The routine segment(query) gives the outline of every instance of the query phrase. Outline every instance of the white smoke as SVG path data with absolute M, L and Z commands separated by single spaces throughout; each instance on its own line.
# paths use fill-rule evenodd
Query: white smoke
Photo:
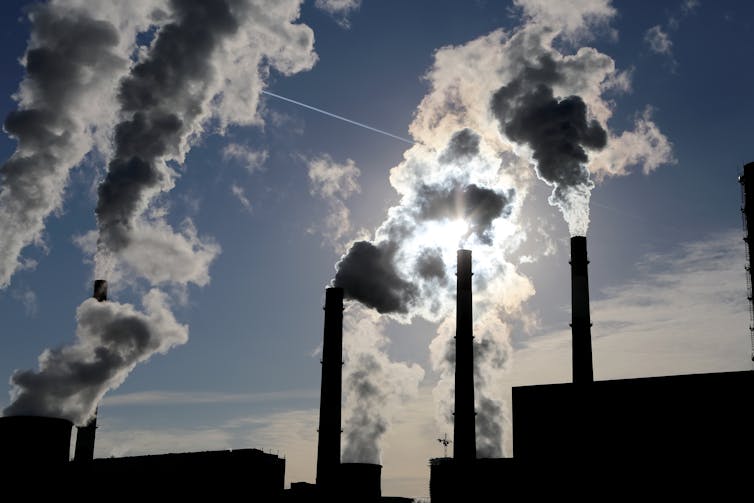
M 606 93 L 630 91 L 630 71 L 618 71 L 612 58 L 588 46 L 569 52 L 563 48 L 602 33 L 610 34 L 608 22 L 616 12 L 608 0 L 586 0 L 567 3 L 522 0 L 515 3 L 524 10 L 524 24 L 508 33 L 500 29 L 459 46 L 440 47 L 425 78 L 430 88 L 418 107 L 409 131 L 417 144 L 404 153 L 404 160 L 390 171 L 390 182 L 401 198 L 369 241 L 356 242 L 340 260 L 333 284 L 344 287 L 347 296 L 405 323 L 417 316 L 439 323 L 437 338 L 430 344 L 431 362 L 440 379 L 433 393 L 437 404 L 437 419 L 442 432 L 452 423 L 455 311 L 455 250 L 461 246 L 472 249 L 473 272 L 477 441 L 480 456 L 500 456 L 504 451 L 505 406 L 494 384 L 511 359 L 510 333 L 513 327 L 532 325 L 523 305 L 536 292 L 530 280 L 518 271 L 516 255 L 531 238 L 524 230 L 537 224 L 521 209 L 537 176 L 553 186 L 552 203 L 559 205 L 573 234 L 586 234 L 589 216 L 588 202 L 591 188 L 605 177 L 628 174 L 630 166 L 639 166 L 647 173 L 672 160 L 671 144 L 647 114 L 640 116 L 634 130 L 617 133 L 608 126 L 614 108 Z M 471 185 L 497 195 L 504 202 L 502 211 L 481 211 L 463 196 Z M 563 118 L 570 129 L 566 138 L 577 153 L 571 157 L 558 150 L 557 128 Z M 520 261 L 532 261 L 551 250 L 546 247 L 522 257 Z M 486 212 L 488 219 L 473 220 Z M 480 208 L 498 208 L 487 203 Z
M 25 261 L 20 256 L 23 249 L 30 244 L 41 244 L 46 217 L 61 209 L 70 171 L 94 147 L 105 153 L 109 150 L 109 136 L 117 111 L 114 98 L 117 83 L 129 70 L 136 32 L 145 29 L 152 21 L 154 7 L 163 2 L 143 0 L 112 5 L 108 2 L 95 3 L 73 0 L 55 0 L 30 7 L 31 34 L 26 52 L 21 61 L 27 72 L 14 97 L 19 105 L 5 120 L 4 131 L 17 140 L 16 152 L 0 168 L 0 288 L 7 287 L 14 273 L 23 268 Z
M 404 403 L 417 396 L 419 385 L 425 374 L 419 365 L 391 361 L 386 352 L 388 340 L 385 334 L 386 319 L 357 304 L 349 304 L 344 315 L 344 411 L 344 443 L 341 457 L 343 462 L 381 463 L 381 438 Z
M 77 309 L 76 343 L 55 349 L 47 349 L 39 356 L 39 370 L 16 371 L 12 376 L 12 403 L 3 411 L 3 415 L 38 415 L 67 418 L 77 424 L 85 424 L 94 411 L 98 402 L 107 391 L 118 387 L 137 364 L 147 360 L 153 353 L 164 353 L 174 346 L 188 341 L 188 327 L 177 322 L 170 311 L 165 294 L 154 288 L 142 298 L 144 313 L 138 311 L 133 305 L 87 299 Z
M 169 286 L 181 302 L 189 282 L 202 287 L 210 281 L 209 267 L 221 249 L 211 237 L 201 236 L 189 218 L 177 230 L 169 224 L 167 206 L 157 201 L 178 182 L 177 164 L 182 164 L 192 145 L 212 123 L 223 131 L 231 124 L 263 124 L 257 113 L 260 92 L 271 68 L 288 75 L 311 68 L 316 61 L 311 28 L 297 22 L 301 0 L 165 0 L 153 14 L 157 27 L 149 47 L 140 47 L 129 73 L 115 86 L 113 71 L 106 73 L 106 84 L 116 90 L 104 95 L 107 109 L 120 121 L 111 128 L 113 145 L 106 176 L 98 189 L 95 271 L 97 277 L 147 281 L 152 286 Z M 3 413 L 63 416 L 83 424 L 107 390 L 118 386 L 138 363 L 187 340 L 188 329 L 175 321 L 163 291 L 154 289 L 143 299 L 144 315 L 126 303 L 85 301 L 78 310 L 77 343 L 41 354 L 39 371 L 16 372 L 11 379 L 13 402 Z M 73 11 L 48 9 L 76 27 L 67 31 L 44 29 L 59 47 L 67 42 L 85 54 L 96 49 L 106 55 L 109 47 L 119 47 L 119 36 L 128 36 L 130 48 L 138 30 L 120 20 L 133 8 L 145 8 L 149 2 L 119 2 L 84 11 L 83 7 Z M 43 152 L 45 170 L 64 170 L 79 161 L 72 154 L 60 162 L 56 143 L 51 142 L 51 154 Z M 62 96 L 64 112 L 78 103 L 103 98 L 87 87 L 75 88 L 70 97 Z M 32 131 L 53 127 L 64 137 L 66 122 L 33 122 Z M 42 178 L 29 171 L 29 186 L 52 184 L 63 176 Z M 87 15 L 100 11 L 110 23 L 92 24 Z M 104 42 L 88 41 L 94 28 L 101 29 Z M 88 142 L 77 143 L 77 156 L 92 144 L 91 134 Z M 83 246 L 94 241 L 92 233 L 77 239 Z M 128 69 L 127 59 L 117 61 L 119 70 Z M 60 56 L 56 64 L 64 66 L 69 58 Z M 35 138 L 35 148 L 43 143 Z

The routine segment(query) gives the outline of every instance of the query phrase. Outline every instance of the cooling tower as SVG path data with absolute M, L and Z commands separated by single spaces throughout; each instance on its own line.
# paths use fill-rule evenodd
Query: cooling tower
M 454 459 L 465 461 L 473 461 L 476 457 L 475 433 L 474 385 L 473 342 L 472 317 L 472 300 L 471 283 L 472 273 L 471 250 L 457 250 L 457 301 L 455 351 L 455 395 L 454 418 Z
M 49 417 L 33 416 L 8 416 L 0 418 L 0 445 L 3 451 L 4 465 L 11 468 L 48 467 L 55 465 L 64 466 L 69 460 L 72 422 L 66 419 Z
M 332 490 L 338 482 L 338 471 L 340 463 L 341 410 L 342 375 L 342 344 L 343 288 L 326 288 L 326 297 L 325 306 L 321 388 L 316 481 L 317 485 L 326 492 Z
M 342 501 L 365 502 L 378 502 L 381 497 L 381 472 L 382 466 L 378 464 L 362 463 L 343 463 L 340 467 L 340 491 Z
M 574 383 L 584 383 L 593 382 L 593 371 L 591 337 L 591 327 L 589 307 L 588 272 L 588 265 L 586 237 L 580 236 L 571 237 L 571 264 L 572 279 L 571 283 L 572 289 L 572 370 Z

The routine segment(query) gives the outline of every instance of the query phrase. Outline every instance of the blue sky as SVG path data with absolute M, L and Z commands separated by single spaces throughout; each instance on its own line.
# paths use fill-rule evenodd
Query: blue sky
M 511 38 L 527 26 L 548 21 L 560 34 L 551 47 L 565 57 L 589 46 L 610 58 L 629 84 L 606 91 L 599 97 L 609 108 L 608 130 L 616 135 L 632 129 L 645 112 L 672 148 L 649 174 L 642 174 L 647 158 L 626 167 L 626 176 L 605 177 L 592 191 L 589 244 L 596 379 L 751 369 L 738 174 L 751 159 L 752 59 L 754 48 L 750 42 L 754 8 L 744 1 L 574 2 L 571 11 L 596 13 L 596 23 L 580 20 L 573 32 L 546 2 L 363 0 L 350 11 L 333 13 L 307 0 L 293 23 L 311 27 L 316 58 L 288 75 L 274 68 L 258 80 L 267 90 L 390 132 L 445 147 L 450 131 L 428 128 L 421 119 L 443 77 L 475 66 L 462 58 L 432 74 L 437 54 L 451 56 L 500 28 Z M 287 481 L 314 480 L 323 292 L 350 240 L 371 239 L 401 197 L 389 180 L 391 167 L 411 171 L 407 144 L 265 95 L 253 113 L 222 131 L 217 117 L 204 122 L 204 133 L 195 135 L 173 188 L 152 202 L 175 229 L 188 217 L 201 237 L 209 236 L 222 249 L 209 267 L 210 283 L 161 284 L 177 322 L 189 326 L 189 341 L 138 365 L 119 388 L 108 393 L 100 410 L 97 456 L 260 446 L 287 455 Z M 24 247 L 21 256 L 36 261 L 36 267 L 17 270 L 0 294 L 0 316 L 4 322 L 0 374 L 10 377 L 15 369 L 34 369 L 41 351 L 75 341 L 77 308 L 91 294 L 92 258 L 75 240 L 96 228 L 97 185 L 104 177 L 109 156 L 94 152 L 72 169 L 61 208 L 47 218 L 41 243 Z M 507 364 L 488 376 L 488 385 L 508 413 L 510 385 L 563 381 L 570 379 L 568 229 L 558 209 L 547 203 L 550 188 L 532 177 L 518 193 L 512 233 L 501 250 L 532 289 L 514 308 L 503 307 L 501 340 Z M 354 307 L 353 315 L 386 339 L 358 339 L 398 376 L 406 376 L 406 389 L 385 398 L 387 432 L 379 440 L 385 494 L 427 495 L 427 459 L 442 454 L 436 438 L 449 431 L 441 419 L 443 368 L 428 346 L 443 329 L 442 316 L 415 316 L 407 324 L 383 317 L 380 322 Z M 25 14 L 29 2 L 3 3 L 0 105 L 3 117 L 17 107 L 13 97 L 26 73 L 20 64 L 32 26 Z M 112 286 L 112 300 L 137 306 L 154 281 L 128 273 Z M 486 67 L 468 80 L 496 87 L 507 84 L 505 71 Z M 9 135 L 1 135 L 0 156 L 10 158 L 17 144 Z M 511 455 L 510 424 L 503 420 L 503 453 Z M 487 131 L 469 122 L 485 138 L 501 135 L 492 120 Z M 350 227 L 328 221 L 346 207 Z M 488 95 L 464 97 L 466 103 L 488 103 Z M 329 176 L 337 175 L 337 188 L 327 193 Z M 508 48 L 496 47 L 505 66 Z M 313 175 L 318 160 L 325 178 Z M 87 2 L 59 0 L 63 7 Z M 140 44 L 150 44 L 150 35 L 140 35 Z M 385 386 L 400 388 L 400 379 Z

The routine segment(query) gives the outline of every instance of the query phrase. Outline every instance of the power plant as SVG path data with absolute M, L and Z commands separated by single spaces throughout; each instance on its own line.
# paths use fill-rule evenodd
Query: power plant
M 624 493 L 691 495 L 703 491 L 748 490 L 754 439 L 751 430 L 754 407 L 749 395 L 754 388 L 754 375 L 751 371 L 594 381 L 586 236 L 575 236 L 570 239 L 572 359 L 572 383 L 513 387 L 513 458 L 477 458 L 474 377 L 473 290 L 472 251 L 457 251 L 453 456 L 429 460 L 431 502 L 489 501 L 555 494 L 590 499 L 612 499 L 603 492 L 608 487 L 612 496 Z M 68 480 L 87 480 L 92 488 L 119 487 L 119 496 L 139 497 L 146 485 L 117 483 L 121 480 L 149 480 L 150 494 L 174 498 L 206 493 L 229 498 L 242 494 L 250 501 L 347 501 L 370 502 L 410 500 L 381 496 L 381 464 L 341 462 L 344 289 L 332 286 L 325 291 L 319 422 L 315 483 L 296 482 L 284 490 L 285 459 L 254 449 L 95 459 L 93 454 L 97 424 L 95 415 L 88 424 L 77 428 L 74 459 L 70 461 L 72 422 L 54 417 L 16 416 L 0 417 L 0 441 L 11 477 L 33 474 L 56 482 L 44 489 L 65 494 L 61 484 Z M 754 228 L 754 163 L 749 163 L 741 177 L 747 248 Z M 107 282 L 96 280 L 92 297 L 107 302 Z M 748 249 L 749 301 L 754 259 Z M 180 476 L 181 484 L 171 483 Z

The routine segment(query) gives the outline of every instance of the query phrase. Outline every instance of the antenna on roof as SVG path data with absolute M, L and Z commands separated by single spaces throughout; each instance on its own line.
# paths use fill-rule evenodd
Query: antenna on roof
M 438 438 L 437 441 L 443 445 L 444 449 L 444 457 L 447 458 L 447 451 L 448 445 L 452 443 L 447 437 L 447 433 L 445 433 L 443 438 Z

